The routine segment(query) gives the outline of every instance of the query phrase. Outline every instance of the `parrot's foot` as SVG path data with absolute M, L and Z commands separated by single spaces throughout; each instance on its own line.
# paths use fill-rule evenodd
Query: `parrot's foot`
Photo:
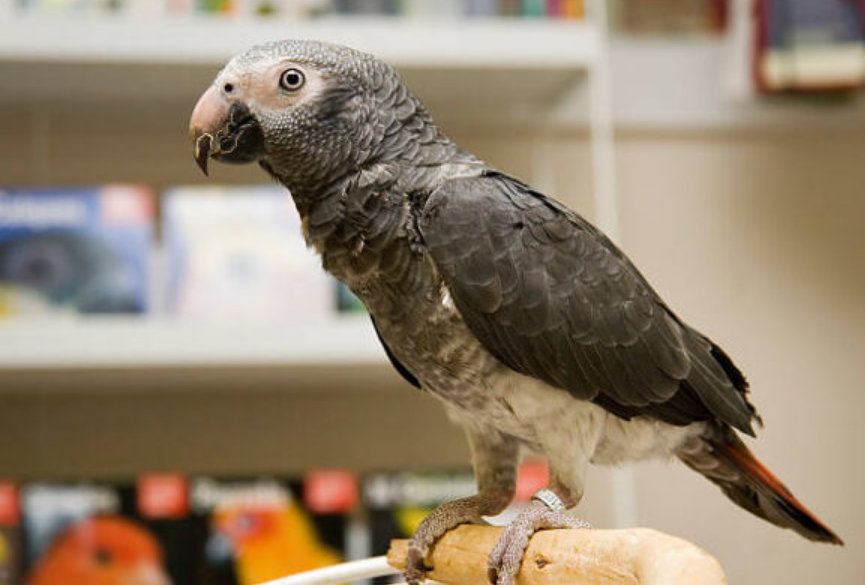
M 514 494 L 508 491 L 482 493 L 443 504 L 437 508 L 423 520 L 409 543 L 405 574 L 406 582 L 413 585 L 423 582 L 428 571 L 433 570 L 424 561 L 433 543 L 450 530 L 461 524 L 471 523 L 476 524 L 486 524 L 482 517 L 495 515 L 503 511 Z
M 591 525 L 570 515 L 567 511 L 551 509 L 548 505 L 540 501 L 532 500 L 510 525 L 506 527 L 500 538 L 488 557 L 488 578 L 493 585 L 513 585 L 529 542 L 535 532 L 545 529 L 572 528 L 591 528 Z

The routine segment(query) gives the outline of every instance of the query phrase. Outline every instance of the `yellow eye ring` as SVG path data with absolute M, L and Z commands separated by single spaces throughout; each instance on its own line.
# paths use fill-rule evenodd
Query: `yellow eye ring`
M 301 89 L 305 83 L 305 76 L 301 70 L 295 68 L 291 68 L 282 72 L 280 76 L 280 87 L 286 91 L 295 92 Z

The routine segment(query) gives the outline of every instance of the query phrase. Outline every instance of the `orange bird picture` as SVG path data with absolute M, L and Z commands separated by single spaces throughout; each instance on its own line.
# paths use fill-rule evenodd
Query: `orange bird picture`
M 163 568 L 163 553 L 156 539 L 148 533 L 144 527 L 122 517 L 106 515 L 93 517 L 73 524 L 58 535 L 33 569 L 25 585 L 173 585 Z
M 214 512 L 214 527 L 231 542 L 235 555 L 238 577 L 241 585 L 253 585 L 288 575 L 334 564 L 340 562 L 340 557 L 319 539 L 312 521 L 299 506 L 291 504 L 285 505 L 251 505 L 238 504 L 224 506 Z

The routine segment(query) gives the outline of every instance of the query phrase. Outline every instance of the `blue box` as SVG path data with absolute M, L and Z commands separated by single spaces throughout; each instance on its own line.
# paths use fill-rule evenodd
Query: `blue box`
M 148 311 L 149 272 L 148 268 L 153 239 L 153 195 L 147 188 L 127 185 L 110 185 L 101 187 L 26 189 L 0 189 L 0 317 L 19 315 L 52 314 L 59 311 L 89 314 L 139 314 Z

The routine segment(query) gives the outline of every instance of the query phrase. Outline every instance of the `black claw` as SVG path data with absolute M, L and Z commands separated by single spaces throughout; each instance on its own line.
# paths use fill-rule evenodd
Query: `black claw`
M 489 581 L 492 585 L 496 585 L 498 578 L 498 569 L 490 567 L 487 572 L 487 577 Z

